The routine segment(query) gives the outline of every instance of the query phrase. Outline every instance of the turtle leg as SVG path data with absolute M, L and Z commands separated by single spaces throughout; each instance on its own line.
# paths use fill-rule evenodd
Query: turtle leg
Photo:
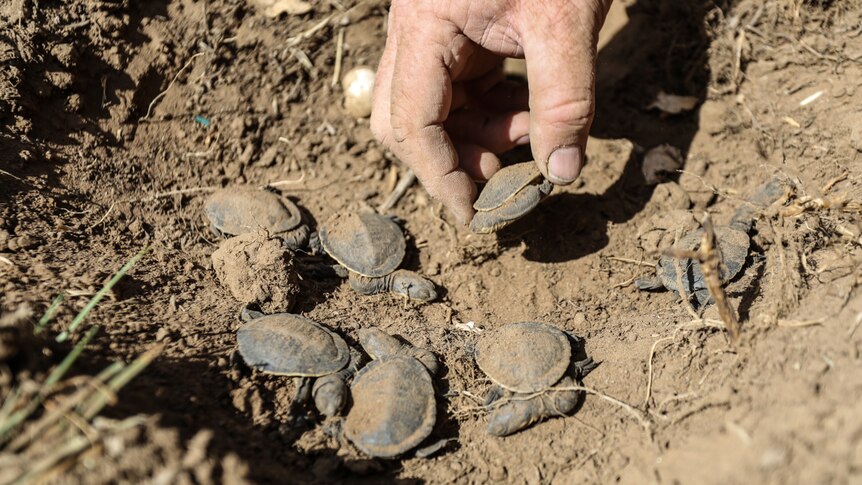
M 257 310 L 250 309 L 248 305 L 244 305 L 240 311 L 240 319 L 244 322 L 248 322 L 257 318 L 263 317 L 265 314 Z
M 222 239 L 228 237 L 225 233 L 218 229 L 214 223 L 210 223 L 210 230 L 216 238 Z
M 639 290 L 654 291 L 661 290 L 665 289 L 665 287 L 659 278 L 654 276 L 650 278 L 642 278 L 634 280 L 634 284 Z
M 592 358 L 588 357 L 582 360 L 574 362 L 572 365 L 575 375 L 575 379 L 580 381 L 601 364 L 597 362 L 595 362 Z
M 292 401 L 289 407 L 288 414 L 291 416 L 295 416 L 298 410 L 302 408 L 307 402 L 310 396 L 311 386 L 311 379 L 307 377 L 298 377 L 294 379 L 296 386 L 296 390 Z
M 324 255 L 326 254 L 325 250 L 322 245 L 319 234 L 316 230 L 310 233 L 308 240 L 308 247 L 312 255 Z
M 309 227 L 302 223 L 301 225 L 280 235 L 282 239 L 290 250 L 295 252 L 300 250 L 304 250 L 309 247 L 310 237 L 311 232 Z
M 552 388 L 544 393 L 530 397 L 530 394 L 514 394 L 514 398 L 496 408 L 489 414 L 486 431 L 493 436 L 506 436 L 524 429 L 535 423 L 551 417 L 568 415 L 576 406 L 578 401 L 578 391 L 558 389 Z M 558 387 L 564 388 L 574 385 L 572 378 L 567 376 L 558 383 Z
M 506 392 L 503 388 L 497 385 L 493 385 L 489 390 L 485 398 L 483 405 L 485 406 L 489 406 L 504 396 Z
M 352 348 L 350 353 L 351 357 L 349 363 L 345 368 L 338 372 L 316 379 L 312 388 L 311 393 L 312 397 L 319 412 L 328 417 L 335 416 L 342 410 L 347 400 L 348 390 L 347 381 L 356 373 L 361 361 L 361 354 Z
M 694 295 L 698 303 L 698 307 L 700 308 L 710 304 L 714 303 L 710 293 L 709 293 L 708 289 L 699 289 L 694 292 Z

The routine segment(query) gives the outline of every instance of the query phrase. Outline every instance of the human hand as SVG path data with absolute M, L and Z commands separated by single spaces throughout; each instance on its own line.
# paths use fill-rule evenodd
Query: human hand
M 378 139 L 413 169 L 429 193 L 445 204 L 461 223 L 468 223 L 474 212 L 472 204 L 476 197 L 476 181 L 485 181 L 501 167 L 497 154 L 529 142 L 540 171 L 554 184 L 569 184 L 578 177 L 583 163 L 585 146 L 594 111 L 594 82 L 597 37 L 612 0 L 451 0 L 445 3 L 433 0 L 392 0 L 386 45 L 378 68 L 370 126 Z M 501 65 L 504 57 L 524 57 L 528 63 L 528 87 L 505 80 Z

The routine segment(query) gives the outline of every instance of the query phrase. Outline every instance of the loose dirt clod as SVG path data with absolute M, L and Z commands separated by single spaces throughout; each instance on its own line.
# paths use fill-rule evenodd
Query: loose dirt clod
M 266 313 L 289 312 L 293 307 L 299 293 L 298 277 L 294 264 L 294 255 L 281 238 L 268 236 L 264 233 L 247 233 L 223 241 L 212 255 L 213 268 L 220 282 L 242 303 L 256 306 Z

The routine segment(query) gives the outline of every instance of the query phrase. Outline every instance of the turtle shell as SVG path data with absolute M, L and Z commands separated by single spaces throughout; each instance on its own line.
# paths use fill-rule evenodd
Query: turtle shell
M 267 373 L 292 376 L 308 376 L 313 377 L 331 374 L 340 370 L 348 364 L 350 357 L 349 348 L 342 338 L 312 320 L 294 314 L 280 313 L 265 316 L 252 320 L 239 329 L 237 336 L 239 352 L 248 365 Z
M 431 376 L 424 366 L 415 358 L 403 354 L 372 361 L 358 373 L 351 387 L 353 405 L 344 422 L 345 435 L 363 452 L 374 457 L 396 457 L 417 446 L 430 435 L 436 420 L 436 400 Z
M 545 390 L 552 386 L 562 378 L 570 364 L 572 353 L 570 343 L 566 334 L 557 328 L 543 323 L 525 322 L 506 325 L 484 333 L 477 344 L 476 362 L 480 369 L 496 383 L 502 387 L 516 392 L 529 393 Z
M 290 201 L 268 191 L 245 187 L 233 187 L 219 190 L 213 193 L 207 200 L 204 207 L 205 213 L 215 228 L 226 234 L 233 235 L 238 235 L 258 230 L 265 230 L 273 234 L 282 233 L 296 228 L 301 222 L 301 214 L 298 208 Z
M 534 161 L 529 161 L 508 166 L 501 169 L 492 176 L 485 185 L 473 206 L 476 211 L 488 211 L 499 207 L 533 181 L 542 176 Z
M 726 282 L 733 278 L 740 272 L 746 261 L 751 240 L 745 231 L 726 226 L 719 226 L 714 229 L 716 236 L 716 243 L 721 255 L 721 265 L 719 271 L 719 275 L 722 282 Z M 680 260 L 680 267 L 683 272 L 682 278 L 683 284 L 688 292 L 692 292 L 706 288 L 706 284 L 698 261 L 685 258 Z M 662 255 L 657 264 L 657 273 L 663 284 L 669 290 L 678 291 L 678 287 L 674 262 L 674 258 Z M 684 250 L 697 250 L 701 243 L 703 235 L 703 229 L 698 229 L 687 234 L 678 241 L 675 247 Z
M 400 227 L 388 217 L 374 213 L 351 213 L 338 213 L 319 229 L 320 242 L 327 253 L 347 269 L 368 277 L 377 277 L 384 276 L 392 272 L 400 265 L 406 250 L 406 242 Z

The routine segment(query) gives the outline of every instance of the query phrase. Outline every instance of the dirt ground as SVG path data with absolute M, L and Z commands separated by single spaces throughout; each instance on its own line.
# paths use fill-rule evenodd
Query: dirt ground
M 341 87 L 333 83 L 338 39 L 343 35 L 341 73 L 354 66 L 375 66 L 385 38 L 386 1 L 318 1 L 310 13 L 269 18 L 242 0 L 66 0 L 49 2 L 10 0 L 0 4 L 0 314 L 29 304 L 39 316 L 60 291 L 68 294 L 51 331 L 61 331 L 106 279 L 148 243 L 150 251 L 89 318 L 104 330 L 87 348 L 75 371 L 93 374 L 114 359 L 130 360 L 159 341 L 167 345 L 160 357 L 122 392 L 107 417 L 146 416 L 142 424 L 81 459 L 54 480 L 58 482 L 274 483 L 350 481 L 424 483 L 862 483 L 862 293 L 858 288 L 862 274 L 862 1 L 745 0 L 729 1 L 618 0 L 603 32 L 597 77 L 598 111 L 580 183 L 556 191 L 532 216 L 493 236 L 471 236 L 417 185 L 393 208 L 409 235 L 406 267 L 421 272 L 446 290 L 439 302 L 418 305 L 393 295 L 358 296 L 340 278 L 303 277 L 295 311 L 327 325 L 354 342 L 356 330 L 373 324 L 437 353 L 444 366 L 436 378 L 439 414 L 434 436 L 452 441 L 430 459 L 369 460 L 338 438 L 336 421 L 293 427 L 286 418 L 294 388 L 289 380 L 251 372 L 234 361 L 239 304 L 217 280 L 210 257 L 217 245 L 202 215 L 203 199 L 216 186 L 272 183 L 304 209 L 313 226 L 343 209 L 378 205 L 388 196 L 404 167 L 374 142 L 367 122 L 344 114 Z M 476 331 L 526 319 L 548 322 L 584 338 L 586 353 L 601 363 L 584 384 L 643 411 L 644 423 L 601 397 L 589 395 L 573 418 L 553 419 L 508 438 L 488 437 L 476 401 L 490 385 L 472 361 Z M 641 292 L 631 283 L 654 272 L 645 233 L 669 210 L 709 211 L 719 223 L 727 222 L 745 195 L 776 173 L 791 181 L 795 190 L 756 221 L 746 268 L 725 288 L 743 323 L 742 343 L 731 349 L 722 330 L 696 322 L 672 292 Z M 0 390 L 7 396 L 12 383 L 42 376 L 70 346 L 42 343 L 5 363 Z M 644 150 L 666 143 L 682 150 L 685 170 L 659 186 L 646 186 L 640 166 Z M 648 107 L 660 91 L 698 97 L 695 110 L 670 116 Z M 298 254 L 298 269 L 315 259 Z

